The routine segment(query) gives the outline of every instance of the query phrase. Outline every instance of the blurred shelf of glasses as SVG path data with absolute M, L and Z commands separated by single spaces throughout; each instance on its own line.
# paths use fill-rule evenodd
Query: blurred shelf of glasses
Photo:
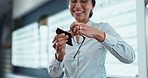
M 43 26 L 38 29 L 38 23 L 34 22 L 36 23 L 33 23 L 23 27 L 23 28 L 17 30 L 13 32 L 12 43 L 12 64 L 15 66 L 27 67 L 36 68 L 40 68 L 45 67 L 47 66 L 48 52 L 46 51 L 47 49 L 47 27 Z M 38 34 L 41 33 L 41 35 Z

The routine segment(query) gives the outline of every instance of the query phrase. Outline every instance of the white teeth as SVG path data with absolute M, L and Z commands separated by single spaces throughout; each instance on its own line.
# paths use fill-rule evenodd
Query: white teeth
M 75 13 L 82 13 L 84 11 L 75 11 Z

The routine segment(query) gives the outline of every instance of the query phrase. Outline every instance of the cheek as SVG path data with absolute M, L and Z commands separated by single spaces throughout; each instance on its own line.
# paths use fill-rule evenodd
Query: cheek
M 72 16 L 73 16 L 73 11 L 71 9 L 69 10 Z
M 69 9 L 71 14 L 73 14 L 73 8 L 71 6 Z
M 88 15 L 89 15 L 90 11 L 91 10 L 87 8 L 85 11 L 85 14 Z
M 85 10 L 88 15 L 92 9 L 92 7 L 91 6 L 87 6 L 86 8 L 85 6 Z

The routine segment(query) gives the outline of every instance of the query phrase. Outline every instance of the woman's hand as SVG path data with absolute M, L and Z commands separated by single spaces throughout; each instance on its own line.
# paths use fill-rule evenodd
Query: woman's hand
M 73 22 L 70 27 L 70 30 L 71 28 L 73 35 L 74 33 L 74 36 L 79 34 L 82 35 L 83 35 L 90 38 L 95 38 L 97 41 L 102 42 L 105 40 L 105 33 L 101 31 L 96 28 L 89 26 L 83 23 Z
M 56 35 L 53 41 L 54 45 L 53 46 L 55 49 L 57 53 L 56 52 L 56 56 L 57 60 L 62 61 L 64 58 L 64 56 L 66 52 L 65 50 L 66 44 L 68 37 L 68 36 L 63 33 L 62 34 Z

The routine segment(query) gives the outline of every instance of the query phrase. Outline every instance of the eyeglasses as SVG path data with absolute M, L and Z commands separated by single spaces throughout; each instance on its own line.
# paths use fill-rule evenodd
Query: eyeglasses
M 75 39 L 73 36 L 73 41 L 78 44 L 80 44 L 79 48 L 78 49 L 73 58 L 74 60 L 76 56 L 80 51 L 79 51 L 86 38 L 87 37 L 82 36 L 84 35 L 79 35 L 77 38 L 75 35 Z
M 81 0 L 78 2 L 82 5 L 86 5 L 87 4 L 89 0 Z M 75 4 L 79 1 L 77 0 L 70 0 L 70 5 L 77 5 Z

